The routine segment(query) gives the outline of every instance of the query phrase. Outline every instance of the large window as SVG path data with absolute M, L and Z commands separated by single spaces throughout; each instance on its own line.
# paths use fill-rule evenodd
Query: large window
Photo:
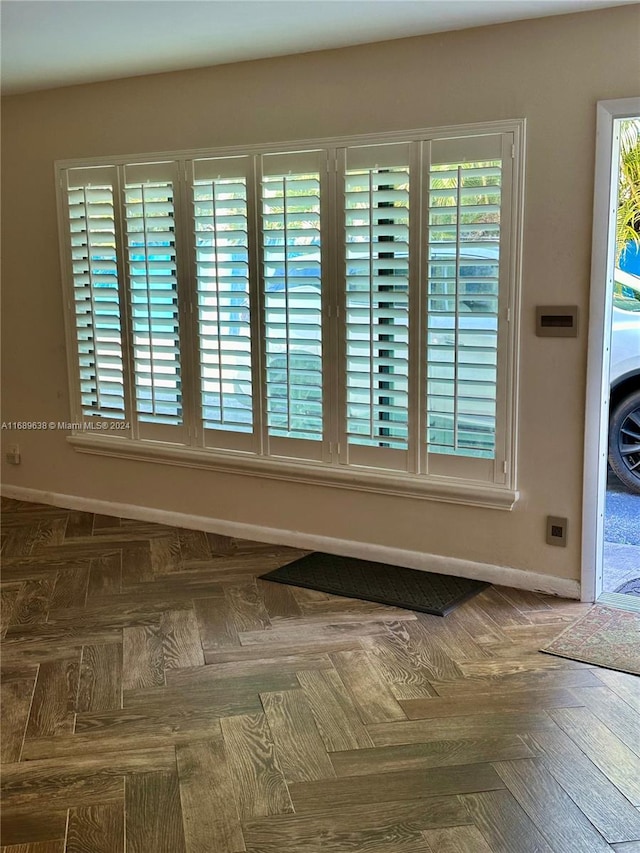
M 77 449 L 201 464 L 343 485 L 510 506 L 515 498 L 515 355 L 522 122 L 288 146 L 59 164 L 63 257 L 66 274 L 74 433 Z

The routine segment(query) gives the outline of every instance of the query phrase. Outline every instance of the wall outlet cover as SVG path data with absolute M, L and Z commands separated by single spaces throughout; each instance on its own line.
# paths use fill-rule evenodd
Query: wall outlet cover
M 567 541 L 567 530 L 568 522 L 567 518 L 548 516 L 546 520 L 546 540 L 547 544 L 555 546 L 566 547 Z

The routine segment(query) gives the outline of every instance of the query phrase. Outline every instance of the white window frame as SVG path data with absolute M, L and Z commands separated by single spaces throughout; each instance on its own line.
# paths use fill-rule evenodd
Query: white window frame
M 519 320 L 524 183 L 525 119 L 511 120 L 405 131 L 242 147 L 161 152 L 141 155 L 68 160 L 55 163 L 67 347 L 67 357 L 72 406 L 71 422 L 75 425 L 67 439 L 77 452 L 148 461 L 348 489 L 510 510 L 517 500 L 517 419 Z M 143 438 L 126 430 L 115 431 L 106 428 L 101 432 L 83 429 L 76 347 L 74 301 L 66 216 L 65 171 L 95 166 L 129 166 L 133 164 L 175 160 L 187 184 L 189 175 L 186 162 L 202 159 L 291 152 L 325 148 L 333 150 L 355 146 L 460 138 L 485 134 L 510 134 L 514 145 L 503 155 L 512 157 L 512 181 L 508 189 L 509 226 L 501 235 L 501 245 L 507 246 L 508 267 L 501 274 L 500 296 L 505 298 L 499 324 L 499 361 L 502 374 L 497 401 L 498 421 L 504 441 L 496 454 L 493 481 L 482 481 L 469 475 L 467 462 L 484 461 L 447 456 L 446 473 L 435 464 L 428 474 L 339 463 L 339 451 L 333 453 L 333 460 L 255 455 L 265 438 L 257 435 L 252 452 L 206 446 L 197 411 L 185 413 L 184 431 L 190 436 L 187 444 L 177 443 L 159 429 L 157 440 L 151 429 Z M 183 382 L 190 398 L 199 400 L 197 366 L 196 323 L 185 306 L 180 305 L 185 368 Z M 342 241 L 330 240 L 322 262 L 329 265 L 328 283 L 330 292 L 323 306 L 323 323 L 335 331 L 339 301 L 337 286 Z M 338 334 L 331 334 L 323 358 L 327 365 L 324 380 L 328 424 L 336 426 L 338 402 L 343 392 L 337 379 L 335 345 L 341 346 Z M 193 261 L 189 249 L 188 189 L 183 189 L 175 203 L 184 212 L 176 227 L 179 259 L 185 269 L 192 269 Z M 424 277 L 424 246 L 412 245 L 416 261 Z M 336 211 L 334 182 L 326 181 L 329 206 Z M 338 169 L 335 157 L 328 160 L 327 172 Z M 415 334 L 412 348 L 425 345 Z M 252 328 L 262 328 L 262 312 Z M 123 339 L 128 319 L 123 315 Z M 193 299 L 193 283 L 188 298 Z

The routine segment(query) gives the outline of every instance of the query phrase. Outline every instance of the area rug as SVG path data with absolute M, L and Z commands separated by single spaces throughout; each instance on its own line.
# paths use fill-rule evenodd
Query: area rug
M 553 655 L 633 674 L 640 675 L 640 613 L 632 612 L 595 604 L 592 609 L 575 623 L 565 630 L 551 643 L 540 651 Z
M 409 569 L 392 565 L 316 552 L 261 576 L 261 579 L 311 589 L 355 599 L 365 600 L 440 616 L 444 616 L 461 603 L 486 588 L 489 584 L 478 581 Z

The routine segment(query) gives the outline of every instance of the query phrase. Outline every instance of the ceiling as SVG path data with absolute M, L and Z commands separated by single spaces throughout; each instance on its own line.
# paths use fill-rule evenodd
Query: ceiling
M 633 0 L 1 0 L 0 13 L 2 48 L 2 93 L 12 94 L 62 86 L 346 46 L 522 19 L 569 13 L 637 2 Z

